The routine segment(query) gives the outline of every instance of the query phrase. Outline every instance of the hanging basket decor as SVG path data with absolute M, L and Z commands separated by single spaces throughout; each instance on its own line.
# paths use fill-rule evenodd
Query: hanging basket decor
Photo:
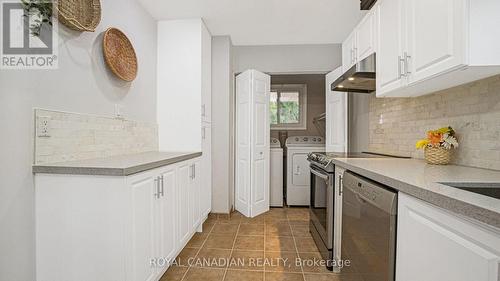
M 99 0 L 58 0 L 57 4 L 58 16 L 58 21 L 71 29 L 79 31 L 94 32 L 100 22 L 101 18 L 101 5 Z
M 117 28 L 110 28 L 104 33 L 103 42 L 103 50 L 105 61 L 112 72 L 119 78 L 125 81 L 130 82 L 136 78 L 138 70 L 138 64 L 136 54 L 132 44 L 125 34 Z

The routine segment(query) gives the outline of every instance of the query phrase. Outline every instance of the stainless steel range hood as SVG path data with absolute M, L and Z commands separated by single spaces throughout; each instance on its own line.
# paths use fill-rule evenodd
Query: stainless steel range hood
M 348 92 L 357 93 L 373 93 L 376 89 L 376 56 L 374 52 L 373 54 L 362 60 L 352 67 L 345 73 L 334 82 L 332 83 L 331 87 L 332 91 Z

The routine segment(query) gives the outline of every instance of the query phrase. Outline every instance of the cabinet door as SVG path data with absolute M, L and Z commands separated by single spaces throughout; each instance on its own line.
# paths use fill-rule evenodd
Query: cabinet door
M 174 255 L 177 247 L 176 242 L 176 224 L 175 219 L 177 215 L 176 212 L 176 202 L 177 204 L 176 195 L 176 172 L 175 167 L 168 167 L 161 172 L 160 190 L 161 192 L 159 213 L 160 219 L 160 257 L 170 259 L 175 258 Z
M 200 194 L 201 178 L 202 176 L 200 166 L 200 160 L 196 160 L 191 163 L 191 175 L 189 187 L 189 215 L 190 229 L 190 233 L 193 233 L 200 223 L 201 218 L 200 213 Z
M 132 212 L 131 230 L 132 246 L 132 275 L 131 280 L 147 281 L 155 279 L 157 274 L 157 268 L 151 265 L 151 259 L 158 257 L 158 214 L 158 200 L 157 196 L 158 190 L 158 178 L 150 174 L 138 177 L 131 179 L 131 184 L 132 204 L 131 208 Z
M 390 92 L 402 87 L 406 84 L 402 76 L 403 66 L 402 61 L 403 37 L 402 28 L 403 4 L 402 0 L 383 0 L 378 3 L 376 16 L 377 18 L 377 43 L 378 47 L 376 69 L 377 67 L 377 89 L 376 96 L 385 96 Z
M 408 41 L 408 71 L 410 71 L 409 80 L 410 83 L 417 82 L 431 77 L 437 74 L 455 69 L 465 64 L 465 38 L 466 34 L 465 21 L 465 10 L 466 0 L 406 0 L 407 27 L 406 30 Z
M 377 11 L 372 9 L 362 20 L 356 29 L 356 45 L 354 49 L 354 52 L 357 60 L 360 61 L 362 60 L 371 54 L 375 52 L 375 23 L 376 23 L 374 14 Z
M 202 60 L 201 58 L 202 66 L 201 88 L 202 102 L 202 120 L 205 122 L 211 122 L 211 59 L 212 56 L 211 51 L 211 35 L 205 25 L 202 23 L 201 35 L 202 39 Z
M 347 128 L 348 130 L 347 121 L 348 121 L 347 114 L 347 93 L 331 91 L 330 85 L 339 77 L 342 75 L 342 70 L 339 68 L 326 75 L 326 148 L 328 152 L 347 152 Z
M 398 198 L 398 215 L 396 277 L 396 281 L 442 281 L 446 280 L 461 281 L 495 281 L 500 280 L 500 232 L 495 230 L 454 215 L 446 211 L 405 194 L 400 193 Z
M 202 138 L 202 154 L 203 152 L 201 170 L 202 177 L 201 184 L 201 196 L 200 200 L 201 210 L 201 217 L 203 218 L 209 214 L 211 210 L 212 184 L 212 175 L 211 152 L 211 128 L 208 124 L 203 127 Z
M 342 44 L 342 64 L 343 72 L 345 72 L 349 69 L 356 63 L 355 50 L 355 41 L 356 37 L 355 35 L 355 31 L 353 31 Z
M 176 215 L 177 219 L 177 240 L 182 248 L 185 245 L 190 237 L 190 231 L 191 227 L 189 219 L 190 205 L 189 201 L 190 197 L 191 173 L 192 173 L 191 166 L 191 162 L 186 162 L 179 166 L 177 170 L 177 210 Z

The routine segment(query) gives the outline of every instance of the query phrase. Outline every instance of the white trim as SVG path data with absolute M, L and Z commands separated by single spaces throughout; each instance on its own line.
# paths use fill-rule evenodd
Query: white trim
M 295 91 L 299 92 L 299 124 L 271 124 L 271 130 L 307 130 L 307 84 L 271 84 L 271 91 L 281 91 L 286 90 Z

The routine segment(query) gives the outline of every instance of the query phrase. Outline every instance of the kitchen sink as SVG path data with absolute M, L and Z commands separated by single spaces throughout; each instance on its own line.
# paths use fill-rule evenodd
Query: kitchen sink
M 446 185 L 452 187 L 468 191 L 484 195 L 490 197 L 498 199 L 500 199 L 500 183 L 478 183 L 456 182 L 440 182 L 440 184 Z

